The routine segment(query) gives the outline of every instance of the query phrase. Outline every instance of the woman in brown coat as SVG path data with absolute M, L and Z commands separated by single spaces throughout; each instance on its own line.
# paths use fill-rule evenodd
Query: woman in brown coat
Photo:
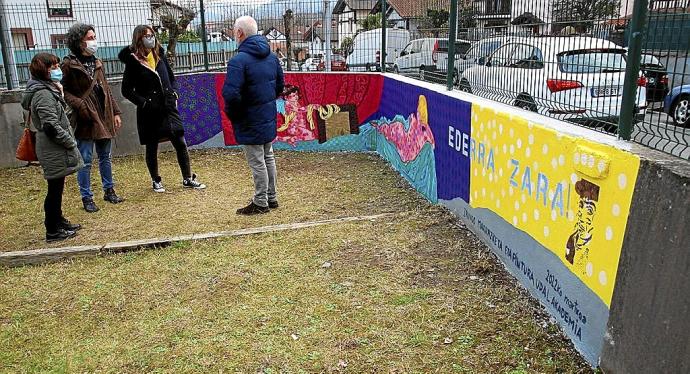
M 106 79 L 102 61 L 95 57 L 97 44 L 94 26 L 80 23 L 76 23 L 68 30 L 67 43 L 71 53 L 64 58 L 61 66 L 64 76 L 62 82 L 66 101 L 73 110 L 70 120 L 75 132 L 79 150 L 86 166 L 78 172 L 77 178 L 84 208 L 88 212 L 95 212 L 99 210 L 93 199 L 90 176 L 94 145 L 99 159 L 99 166 L 105 201 L 115 204 L 124 201 L 115 193 L 111 162 L 111 141 L 121 126 L 120 111 Z

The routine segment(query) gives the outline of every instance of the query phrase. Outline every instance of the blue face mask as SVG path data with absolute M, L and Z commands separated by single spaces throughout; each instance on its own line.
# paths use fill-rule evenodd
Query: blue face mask
M 62 69 L 53 69 L 55 70 L 50 70 L 50 79 L 54 82 L 59 82 L 62 80 L 63 74 L 61 70 Z

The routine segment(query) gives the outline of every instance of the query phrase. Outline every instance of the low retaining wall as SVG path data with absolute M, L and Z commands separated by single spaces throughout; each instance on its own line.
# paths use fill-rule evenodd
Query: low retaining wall
M 441 87 L 397 76 L 375 74 L 287 73 L 286 82 L 296 94 L 278 101 L 278 137 L 274 148 L 315 151 L 377 151 L 426 198 L 449 208 L 484 240 L 511 273 L 546 308 L 584 357 L 593 365 L 615 372 L 634 372 L 643 367 L 649 372 L 687 372 L 690 359 L 688 309 L 690 305 L 690 256 L 687 225 L 689 163 L 573 125 L 458 92 L 444 92 Z M 181 98 L 179 103 L 188 143 L 198 147 L 216 147 L 236 145 L 231 125 L 221 109 L 223 74 L 207 73 L 179 77 Z M 118 97 L 124 112 L 125 128 L 118 138 L 117 154 L 141 152 L 135 133 L 133 107 Z M 0 131 L 6 131 L 10 123 L 20 117 L 12 103 L 3 105 Z M 0 160 L 4 165 L 8 157 L 3 150 Z M 18 138 L 19 131 L 12 130 L 10 138 Z

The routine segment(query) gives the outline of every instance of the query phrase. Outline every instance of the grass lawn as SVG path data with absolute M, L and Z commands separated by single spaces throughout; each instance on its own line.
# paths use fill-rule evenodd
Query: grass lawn
M 246 202 L 252 185 L 241 155 L 226 151 L 193 152 L 193 166 L 210 188 L 206 191 L 181 191 L 172 155 L 166 153 L 162 173 L 172 194 L 156 195 L 150 192 L 142 157 L 126 157 L 115 161 L 116 177 L 128 202 L 117 206 L 101 204 L 102 211 L 92 216 L 81 212 L 73 178 L 64 203 L 69 217 L 86 225 L 83 234 L 69 244 L 88 244 L 90 240 L 116 240 L 208 231 L 396 211 L 406 213 L 374 221 L 354 222 L 283 232 L 176 244 L 169 247 L 32 267 L 0 269 L 0 372 L 218 372 L 277 373 L 322 372 L 555 373 L 592 372 L 588 366 L 537 306 L 474 237 L 447 212 L 424 201 L 375 156 L 360 154 L 335 155 L 279 153 L 281 209 L 260 217 L 236 217 L 233 210 Z M 2 246 L 7 249 L 43 247 L 40 205 L 45 188 L 36 169 L 1 170 L 0 175 L 11 186 L 2 191 Z
M 0 179 L 4 181 L 0 196 L 0 251 L 6 251 L 89 244 L 208 232 L 352 216 L 412 210 L 420 200 L 405 188 L 406 184 L 377 156 L 369 154 L 326 154 L 277 152 L 279 201 L 282 207 L 268 215 L 249 218 L 235 215 L 235 210 L 248 204 L 253 194 L 253 185 L 250 171 L 243 154 L 239 151 L 209 150 L 191 152 L 193 170 L 208 187 L 202 191 L 183 190 L 174 152 L 163 153 L 160 158 L 160 173 L 167 191 L 163 194 L 154 193 L 142 156 L 116 158 L 113 163 L 116 191 L 127 200 L 122 204 L 112 205 L 104 201 L 97 166 L 92 167 L 92 188 L 95 200 L 101 211 L 90 214 L 83 211 L 75 175 L 67 177 L 62 211 L 67 218 L 84 226 L 76 238 L 51 245 L 45 243 L 43 204 L 47 187 L 39 167 L 8 169 L 0 169 Z

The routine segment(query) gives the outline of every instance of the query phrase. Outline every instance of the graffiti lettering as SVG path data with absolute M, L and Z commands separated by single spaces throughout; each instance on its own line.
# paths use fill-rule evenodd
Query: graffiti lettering
M 570 328 L 573 334 L 580 340 L 582 339 L 581 332 L 581 328 L 578 323 L 578 321 L 572 318 L 566 309 L 566 308 L 561 305 L 554 295 L 551 300 L 552 307 L 556 310 L 557 314 L 564 322 L 566 327 Z
M 510 162 L 513 168 L 509 180 L 510 186 L 517 188 L 531 197 L 533 196 L 538 203 L 541 197 L 542 204 L 546 207 L 550 205 L 551 210 L 556 210 L 560 216 L 564 216 L 570 201 L 565 199 L 565 188 L 562 182 L 557 183 L 552 195 L 549 192 L 549 177 L 543 173 L 538 173 L 536 183 L 536 189 L 533 188 L 532 175 L 532 169 L 527 165 L 520 176 L 520 164 L 519 160 L 511 159 Z M 569 197 L 571 185 L 567 183 L 567 192 Z
M 547 274 L 546 278 L 545 278 L 547 282 L 554 290 L 557 293 L 562 297 L 563 296 L 563 292 L 559 283 L 558 279 L 547 269 Z
M 483 168 L 491 171 L 491 173 L 495 173 L 495 153 L 493 148 L 488 147 L 482 142 L 477 143 L 469 134 L 465 133 L 460 130 L 450 126 L 448 128 L 448 146 L 456 151 L 461 153 L 464 157 L 468 157 L 481 165 Z
M 468 149 L 470 136 L 466 133 L 460 131 L 449 125 L 448 134 L 448 145 L 452 148 L 459 152 L 462 152 L 463 156 L 469 157 Z

